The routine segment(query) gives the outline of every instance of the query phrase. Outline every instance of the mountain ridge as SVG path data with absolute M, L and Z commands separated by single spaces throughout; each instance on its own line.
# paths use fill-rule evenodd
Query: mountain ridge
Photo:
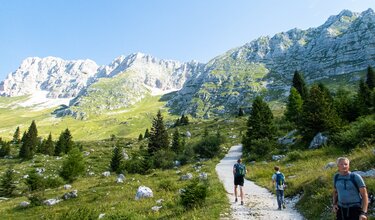
M 97 99 L 92 92 L 95 84 L 105 78 L 117 78 L 123 80 L 113 91 L 120 91 L 122 98 L 113 103 L 103 102 L 97 104 L 104 110 L 106 105 L 116 106 L 122 109 L 135 101 L 125 101 L 121 105 L 119 100 L 130 99 L 137 101 L 157 89 L 163 92 L 172 91 L 177 91 L 176 95 L 166 104 L 171 108 L 171 113 L 182 114 L 191 114 L 198 117 L 207 117 L 211 114 L 219 114 L 234 113 L 239 106 L 246 106 L 257 95 L 263 95 L 269 100 L 278 99 L 287 95 L 289 91 L 290 81 L 295 70 L 302 71 L 307 82 L 311 83 L 320 80 L 361 71 L 370 65 L 375 65 L 375 18 L 373 9 L 369 9 L 360 13 L 343 10 L 337 15 L 330 16 L 321 26 L 304 30 L 296 28 L 270 36 L 262 36 L 242 46 L 231 49 L 206 63 L 173 61 L 160 59 L 140 53 L 134 53 L 127 56 L 122 55 L 113 60 L 109 65 L 99 66 L 93 61 L 86 60 L 75 63 L 71 61 L 52 60 L 55 64 L 41 64 L 37 61 L 31 62 L 29 70 L 22 63 L 20 68 L 9 75 L 0 85 L 0 94 L 7 96 L 23 95 L 38 90 L 47 90 L 49 98 L 71 98 L 70 106 L 78 111 L 85 108 L 82 101 L 86 98 L 93 100 Z M 32 72 L 40 66 L 47 68 L 37 74 Z M 131 93 L 129 88 L 137 89 L 141 93 Z M 66 71 L 74 67 L 73 73 Z M 53 75 L 63 75 L 59 79 Z M 355 74 L 351 78 L 358 78 Z M 128 88 L 123 87 L 126 83 Z M 126 98 L 123 93 L 128 94 Z

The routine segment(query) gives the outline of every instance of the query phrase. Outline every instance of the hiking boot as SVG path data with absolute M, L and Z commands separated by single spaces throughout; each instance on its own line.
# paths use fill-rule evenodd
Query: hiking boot
M 235 197 L 235 204 L 238 200 L 237 197 L 236 199 Z
M 285 202 L 282 206 L 283 209 L 287 209 L 286 208 Z
M 281 210 L 281 208 L 276 209 L 279 210 Z
M 241 201 L 241 205 L 244 205 L 244 203 L 245 202 Z

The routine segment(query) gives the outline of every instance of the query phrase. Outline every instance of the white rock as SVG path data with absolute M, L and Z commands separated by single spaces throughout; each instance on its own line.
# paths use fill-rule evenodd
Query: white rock
M 140 200 L 138 199 L 153 197 L 153 193 L 151 189 L 148 187 L 144 186 L 140 186 L 137 191 L 136 193 L 135 200 Z

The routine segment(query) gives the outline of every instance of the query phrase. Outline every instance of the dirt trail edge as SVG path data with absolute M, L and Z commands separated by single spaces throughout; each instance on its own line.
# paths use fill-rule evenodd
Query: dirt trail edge
M 244 205 L 240 205 L 240 202 L 234 203 L 233 175 L 232 171 L 237 159 L 241 157 L 242 153 L 242 145 L 234 145 L 216 167 L 216 171 L 225 188 L 231 207 L 231 219 L 269 219 L 292 220 L 300 220 L 304 219 L 294 208 L 294 203 L 290 201 L 286 201 L 287 208 L 282 210 L 277 210 L 277 204 L 275 195 L 270 193 L 267 189 L 259 186 L 245 179 L 244 188 Z M 225 220 L 229 218 L 221 218 Z M 251 172 L 250 167 L 248 172 Z

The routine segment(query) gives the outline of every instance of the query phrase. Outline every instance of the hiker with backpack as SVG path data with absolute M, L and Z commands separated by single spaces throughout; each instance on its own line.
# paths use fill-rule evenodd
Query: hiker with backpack
M 366 220 L 367 218 L 368 198 L 366 186 L 361 176 L 355 173 L 349 171 L 350 165 L 349 167 L 350 162 L 348 158 L 344 157 L 337 158 L 338 173 L 335 174 L 334 179 L 333 202 L 333 210 L 336 214 L 336 220 Z
M 278 210 L 281 210 L 283 207 L 284 209 L 286 208 L 284 200 L 285 179 L 285 178 L 284 174 L 280 172 L 280 167 L 275 165 L 274 170 L 277 171 L 273 174 L 272 179 L 273 183 L 275 184 L 276 194 L 277 198 Z
M 237 202 L 238 201 L 237 196 L 237 188 L 239 185 L 240 191 L 241 205 L 245 204 L 244 203 L 243 200 L 243 192 L 244 178 L 247 172 L 245 165 L 243 164 L 241 159 L 238 159 L 236 165 L 235 163 L 233 167 L 234 181 L 234 186 L 235 202 Z

